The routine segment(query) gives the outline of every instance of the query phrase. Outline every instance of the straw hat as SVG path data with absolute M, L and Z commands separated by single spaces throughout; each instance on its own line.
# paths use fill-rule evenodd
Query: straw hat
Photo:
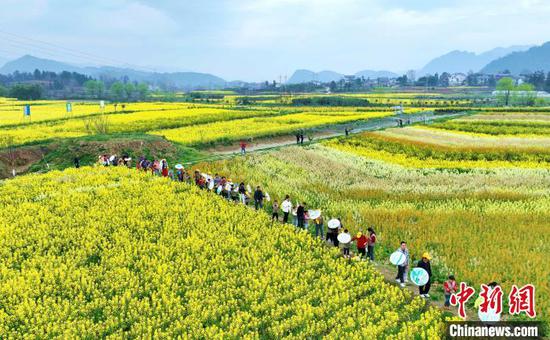
M 431 260 L 431 257 L 428 252 L 424 252 L 422 256 L 422 258 L 427 258 L 425 259 Z

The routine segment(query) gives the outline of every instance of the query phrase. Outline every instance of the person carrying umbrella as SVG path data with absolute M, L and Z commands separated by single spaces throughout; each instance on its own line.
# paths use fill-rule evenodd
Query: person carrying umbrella
M 351 240 L 352 238 L 347 229 L 344 229 L 343 233 L 338 236 L 338 237 L 342 239 L 342 242 L 340 242 L 341 248 L 342 246 L 342 251 L 344 258 L 349 258 L 350 256 L 350 248 Z M 344 241 L 348 239 L 348 242 Z
M 405 241 L 401 241 L 400 246 L 400 247 L 397 251 L 397 252 L 401 252 L 405 257 L 405 262 L 404 260 L 403 264 L 397 266 L 398 270 L 396 278 L 396 282 L 400 283 L 400 287 L 405 287 L 405 279 L 406 271 L 408 267 L 409 259 L 409 252 L 407 248 L 407 245 Z
M 418 262 L 417 267 L 424 269 L 428 274 L 428 281 L 425 285 L 421 286 L 419 286 L 419 292 L 421 297 L 429 298 L 429 291 L 431 286 L 431 282 L 432 274 L 430 261 L 431 259 L 430 254 L 426 252 L 422 255 L 422 259 Z

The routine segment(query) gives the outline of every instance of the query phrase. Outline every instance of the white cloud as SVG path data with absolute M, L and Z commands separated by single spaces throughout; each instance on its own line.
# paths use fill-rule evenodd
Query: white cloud
M 432 58 L 455 49 L 481 52 L 499 46 L 540 43 L 549 40 L 550 24 L 550 1 L 546 0 L 391 0 L 238 0 L 202 0 L 197 2 L 173 0 L 3 0 L 0 15 L 0 29 L 43 40 L 111 58 L 122 59 L 134 64 L 171 66 L 175 69 L 190 69 L 214 72 L 231 79 L 241 78 L 260 80 L 291 73 L 295 68 L 329 69 L 349 73 L 366 68 L 400 70 L 421 66 Z M 13 46 L 13 51 L 21 51 Z

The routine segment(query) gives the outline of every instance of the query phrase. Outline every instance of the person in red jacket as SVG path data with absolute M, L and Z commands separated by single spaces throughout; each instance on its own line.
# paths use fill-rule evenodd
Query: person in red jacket
M 377 241 L 376 233 L 372 227 L 369 227 L 368 229 L 369 235 L 368 240 L 367 257 L 372 261 L 374 261 L 374 248 Z
M 357 249 L 360 257 L 366 257 L 366 249 L 365 251 L 368 242 L 368 238 L 360 232 L 358 232 L 357 235 L 352 238 L 352 241 L 356 241 Z
M 453 275 L 448 276 L 448 280 L 444 282 L 444 291 L 445 301 L 444 305 L 445 309 L 449 309 L 450 305 L 450 301 L 451 295 L 456 293 L 457 291 L 457 284 Z
M 244 155 L 246 154 L 246 149 L 247 145 L 245 141 L 244 140 L 240 142 L 241 154 Z

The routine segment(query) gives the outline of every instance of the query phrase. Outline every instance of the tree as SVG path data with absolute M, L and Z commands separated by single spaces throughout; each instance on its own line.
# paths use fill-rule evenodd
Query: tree
M 399 77 L 396 79 L 399 85 L 403 87 L 407 85 L 408 83 L 408 79 L 407 75 L 402 75 L 404 76 Z
M 8 89 L 1 85 L 0 86 L 0 97 L 4 97 L 8 96 Z
M 505 106 L 509 106 L 510 95 L 511 91 L 513 91 L 515 86 L 513 78 L 505 77 L 499 80 L 496 87 L 496 90 L 503 93 L 504 97 Z
M 443 72 L 439 78 L 439 85 L 443 87 L 449 87 L 450 74 L 446 72 Z
M 104 90 L 105 87 L 103 82 L 98 80 L 89 80 L 84 83 L 84 86 L 88 95 L 95 98 L 99 99 L 103 96 Z
M 545 91 L 550 92 L 550 72 L 548 72 L 545 83 L 545 88 L 544 86 Z
M 119 101 L 124 99 L 126 95 L 125 89 L 125 85 L 123 83 L 116 81 L 118 82 L 113 83 L 110 88 L 110 94 L 112 98 Z
M 136 88 L 135 87 L 133 83 L 126 83 L 125 86 L 125 95 L 127 100 L 131 100 L 132 99 Z
M 527 83 L 523 83 L 515 88 L 514 91 L 516 93 L 514 96 L 514 101 L 521 105 L 529 106 L 535 104 L 537 95 L 536 94 L 534 85 Z
M 41 86 L 37 84 L 16 84 L 10 88 L 9 95 L 11 97 L 16 98 L 20 100 L 37 100 L 42 98 L 43 90 Z
M 337 88 L 337 85 L 335 81 L 333 81 L 335 80 L 331 81 L 329 85 L 330 91 L 332 93 L 336 92 Z
M 146 99 L 148 97 L 149 93 L 149 86 L 145 83 L 140 83 L 136 86 L 136 90 L 138 94 L 139 99 L 142 100 Z
M 533 85 L 537 90 L 541 90 L 544 88 L 545 82 L 545 75 L 543 71 L 537 71 L 527 76 L 527 82 Z

